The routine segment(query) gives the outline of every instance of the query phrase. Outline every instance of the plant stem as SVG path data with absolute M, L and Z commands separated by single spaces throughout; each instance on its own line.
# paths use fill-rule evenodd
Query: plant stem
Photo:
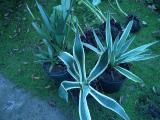
M 125 15 L 126 16 L 128 16 L 128 14 L 122 10 L 118 2 L 118 0 L 116 0 L 116 2 L 117 6 L 121 13 Z
M 103 16 L 102 18 L 102 15 L 98 9 L 95 9 L 97 8 L 92 6 L 94 5 L 89 5 L 91 4 L 87 1 L 83 0 L 81 2 L 87 7 L 91 10 L 90 11 L 94 13 L 102 23 L 105 21 Z

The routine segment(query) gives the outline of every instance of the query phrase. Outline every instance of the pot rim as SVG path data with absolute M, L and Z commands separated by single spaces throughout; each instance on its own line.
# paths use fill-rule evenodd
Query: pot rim
M 50 75 L 53 76 L 58 76 L 56 77 L 64 75 L 68 73 L 67 68 L 61 71 L 57 72 L 50 72 L 47 70 L 46 69 L 44 66 L 46 65 L 44 64 L 49 64 L 47 63 L 51 64 L 51 62 L 44 62 L 43 65 L 44 70 Z

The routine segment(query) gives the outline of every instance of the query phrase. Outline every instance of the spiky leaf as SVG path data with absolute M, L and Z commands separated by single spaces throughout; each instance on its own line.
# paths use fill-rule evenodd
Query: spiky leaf
M 115 69 L 123 75 L 127 77 L 129 79 L 135 82 L 143 83 L 143 80 L 131 72 L 119 66 L 116 66 Z
M 79 77 L 77 72 L 75 68 L 75 61 L 73 57 L 73 56 L 66 52 L 61 52 L 58 57 L 62 60 L 67 67 L 68 72 L 72 75 L 72 77 L 76 79 L 78 81 L 79 81 Z
M 80 88 L 80 83 L 78 82 L 64 81 L 63 81 L 60 86 L 59 89 L 59 96 L 68 102 L 68 92 L 67 91 L 72 89 L 79 88 Z
M 127 120 L 131 120 L 130 119 L 124 110 L 116 101 L 111 98 L 104 95 L 100 93 L 91 87 L 90 93 L 102 106 L 107 108 L 115 112 L 120 115 L 123 119 Z
M 88 79 L 87 77 L 87 81 L 91 82 L 91 81 L 95 80 L 98 76 L 102 74 L 108 66 L 109 61 L 108 60 L 108 51 L 106 50 L 100 57 L 98 61 L 95 66 L 90 73 Z
M 80 76 L 80 81 L 82 81 L 86 79 L 86 75 L 85 64 L 85 54 L 82 42 L 81 41 L 78 29 L 77 30 L 76 36 L 73 48 L 73 55 L 75 59 L 79 72 Z

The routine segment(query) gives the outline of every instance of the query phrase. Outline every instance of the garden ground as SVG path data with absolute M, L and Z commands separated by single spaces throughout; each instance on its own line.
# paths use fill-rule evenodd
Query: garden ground
M 65 116 L 61 110 L 57 107 L 53 101 L 43 101 L 38 98 L 33 96 L 25 90 L 18 88 L 17 87 L 17 86 L 6 79 L 0 75 L 0 98 L 4 98 L 2 99 L 0 99 L 0 120 L 10 120 L 8 119 L 17 120 L 57 120 L 68 120 L 66 119 L 71 117 L 69 116 Z

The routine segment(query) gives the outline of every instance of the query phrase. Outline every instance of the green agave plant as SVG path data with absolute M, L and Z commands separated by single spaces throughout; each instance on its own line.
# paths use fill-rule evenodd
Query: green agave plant
M 68 71 L 75 80 L 76 81 L 63 81 L 59 89 L 59 93 L 60 97 L 61 97 L 67 101 L 68 101 L 68 95 L 67 91 L 73 89 L 78 88 L 80 89 L 79 98 L 79 112 L 80 120 L 91 120 L 91 118 L 87 102 L 87 99 L 86 99 L 89 94 L 104 107 L 109 109 L 115 112 L 120 115 L 123 119 L 128 120 L 130 119 L 124 110 L 116 101 L 109 97 L 102 94 L 96 90 L 92 87 L 91 87 L 90 83 L 96 79 L 99 75 L 103 73 L 103 71 L 107 68 L 108 64 L 108 51 L 106 50 L 102 53 L 98 60 L 98 61 L 95 66 L 91 71 L 89 75 L 90 76 L 86 76 L 85 62 L 85 54 L 82 42 L 81 41 L 79 33 L 77 28 L 77 31 L 73 48 L 73 56 L 70 54 L 66 52 L 61 52 L 59 56 L 59 57 L 64 63 L 67 67 L 67 69 Z
M 66 20 L 67 22 L 69 12 L 67 11 L 70 11 L 70 6 L 68 6 L 72 3 L 68 3 L 62 2 L 62 4 L 57 6 L 53 7 L 53 11 L 50 17 L 47 14 L 41 5 L 36 0 L 36 4 L 37 6 L 43 21 L 44 25 L 45 25 L 44 28 L 40 28 L 37 20 L 28 6 L 27 4 L 27 8 L 29 12 L 33 19 L 32 24 L 35 29 L 37 32 L 42 38 L 42 39 L 46 39 L 48 41 L 52 41 L 53 45 L 62 49 L 65 48 L 66 44 L 66 35 L 67 31 L 66 26 Z M 47 31 L 44 30 L 47 29 Z
M 86 43 L 83 43 L 83 45 L 95 52 L 100 56 L 106 51 L 107 48 L 108 52 L 108 59 L 109 65 L 118 71 L 123 75 L 135 82 L 138 82 L 143 83 L 143 80 L 136 75 L 126 69 L 123 68 L 119 66 L 122 63 L 130 63 L 130 62 L 146 60 L 157 57 L 160 55 L 155 55 L 150 53 L 146 53 L 149 51 L 148 48 L 153 45 L 157 43 L 157 41 L 155 42 L 149 43 L 133 49 L 128 51 L 128 49 L 133 41 L 135 37 L 133 37 L 128 40 L 128 38 L 130 31 L 132 27 L 133 21 L 129 22 L 123 33 L 119 39 L 119 35 L 113 43 L 111 33 L 110 16 L 108 12 L 106 23 L 106 38 L 105 45 L 102 43 L 94 31 L 93 29 L 93 33 L 98 47 L 97 48 L 93 46 Z
M 61 1 L 61 5 L 60 5 L 53 7 L 53 10 L 51 16 L 49 17 L 43 8 L 42 5 L 39 4 L 37 0 L 35 0 L 39 11 L 43 21 L 44 25 L 43 27 L 40 27 L 39 22 L 33 14 L 27 4 L 27 7 L 28 11 L 32 17 L 33 19 L 32 24 L 37 33 L 38 33 L 43 40 L 43 42 L 47 48 L 47 51 L 40 49 L 40 53 L 35 55 L 39 58 L 39 60 L 35 62 L 45 63 L 43 62 L 49 62 L 51 63 L 50 70 L 52 69 L 55 64 L 59 62 L 58 56 L 59 52 L 67 48 L 68 47 L 67 44 L 68 41 L 66 40 L 68 36 L 68 32 L 70 28 L 67 23 L 68 18 L 70 9 L 71 9 L 71 5 L 72 3 L 68 1 L 67 3 L 65 0 L 63 0 Z

